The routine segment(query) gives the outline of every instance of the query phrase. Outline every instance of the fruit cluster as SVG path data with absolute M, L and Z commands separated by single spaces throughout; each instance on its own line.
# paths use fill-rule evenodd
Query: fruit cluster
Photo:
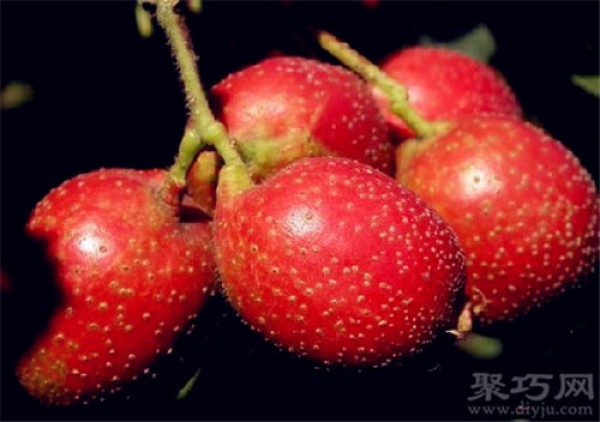
M 509 86 L 493 68 L 459 53 L 430 47 L 412 47 L 394 54 L 379 68 L 329 34 L 319 34 L 320 44 L 344 63 L 347 68 L 302 57 L 272 57 L 229 76 L 211 89 L 216 119 L 204 95 L 185 22 L 174 10 L 177 0 L 152 1 L 160 26 L 165 30 L 181 74 L 190 111 L 176 163 L 168 170 L 101 169 L 69 179 L 38 203 L 27 225 L 27 234 L 44 245 L 62 300 L 41 336 L 17 364 L 18 379 L 31 395 L 48 404 L 67 404 L 103 397 L 152 370 L 158 355 L 171 353 L 176 337 L 186 331 L 213 291 L 222 292 L 244 321 L 281 349 L 325 365 L 382 366 L 416 353 L 448 330 L 463 339 L 476 326 L 516 318 L 576 284 L 592 270 L 598 256 L 598 195 L 593 180 L 572 153 L 543 130 L 523 120 L 521 108 Z

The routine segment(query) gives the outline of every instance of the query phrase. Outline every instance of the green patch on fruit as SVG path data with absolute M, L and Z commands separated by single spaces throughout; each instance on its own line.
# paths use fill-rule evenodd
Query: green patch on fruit
M 586 91 L 588 93 L 600 98 L 600 75 L 572 75 L 571 79 L 572 83 Z
M 293 134 L 273 139 L 253 139 L 237 143 L 238 147 L 246 161 L 252 176 L 257 180 L 262 180 L 271 174 L 298 159 L 304 157 L 327 156 L 335 155 L 307 134 L 303 135 L 299 134 Z
M 496 43 L 492 33 L 486 25 L 480 24 L 465 34 L 453 40 L 445 42 L 437 41 L 428 36 L 424 36 L 420 38 L 419 43 L 425 45 L 445 48 L 458 51 L 468 55 L 484 63 L 488 63 L 496 50 Z
M 477 359 L 487 360 L 495 359 L 501 355 L 503 348 L 501 340 L 472 333 L 463 340 L 457 342 L 456 345 L 459 349 Z

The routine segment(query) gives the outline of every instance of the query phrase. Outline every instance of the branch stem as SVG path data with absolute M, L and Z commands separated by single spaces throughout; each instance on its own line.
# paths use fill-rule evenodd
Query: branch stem
M 408 126 L 414 131 L 418 138 L 424 138 L 437 133 L 437 125 L 422 118 L 409 104 L 407 89 L 389 76 L 378 67 L 347 44 L 339 40 L 331 34 L 323 31 L 318 34 L 318 40 L 321 46 L 345 65 L 384 92 L 389 99 L 391 111 L 396 115 L 405 121 Z
M 226 165 L 245 169 L 245 164 L 229 138 L 224 125 L 215 118 L 210 108 L 205 94 L 202 85 L 198 68 L 196 64 L 197 58 L 192 45 L 189 31 L 183 17 L 176 13 L 175 7 L 180 0 L 156 0 L 156 12 L 158 23 L 164 30 L 178 67 L 180 77 L 183 84 L 187 106 L 193 124 L 187 127 L 179 147 L 179 151 L 174 163 L 170 169 L 166 184 L 173 183 L 183 188 L 186 183 L 186 174 L 199 151 L 206 145 L 213 145 Z M 166 187 L 163 191 L 169 191 Z

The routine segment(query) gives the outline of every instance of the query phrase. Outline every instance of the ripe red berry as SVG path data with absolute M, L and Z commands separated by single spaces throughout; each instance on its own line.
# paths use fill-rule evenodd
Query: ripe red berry
M 354 158 L 390 174 L 393 153 L 386 126 L 367 85 L 357 76 L 343 68 L 300 57 L 277 57 L 268 59 L 229 76 L 212 88 L 211 93 L 216 100 L 216 112 L 218 117 L 226 126 L 231 138 L 234 139 L 254 178 L 261 179 L 298 158 L 307 156 L 334 155 Z
M 494 68 L 469 56 L 454 50 L 432 47 L 414 47 L 401 50 L 388 57 L 381 66 L 382 70 L 405 87 L 408 91 L 409 103 L 421 116 L 430 121 L 445 120 L 491 113 L 521 117 L 521 109 L 510 87 Z M 378 88 L 372 89 L 393 135 L 399 140 L 413 137 L 414 133 L 402 120 L 390 111 L 387 98 Z
M 326 364 L 337 363 L 350 365 L 375 364 L 385 365 L 394 358 L 415 352 L 434 339 L 439 332 L 455 325 L 456 307 L 464 282 L 464 257 L 454 233 L 423 201 L 389 177 L 367 165 L 340 156 L 299 159 L 258 185 L 239 192 L 227 168 L 222 171 L 218 189 L 215 219 L 215 239 L 218 265 L 225 293 L 239 314 L 253 327 L 280 347 Z
M 20 381 L 31 395 L 46 403 L 67 404 L 104 395 L 119 388 L 121 382 L 135 379 L 148 371 L 158 355 L 168 352 L 180 331 L 185 330 L 206 299 L 208 290 L 212 288 L 214 266 L 210 226 L 205 222 L 181 222 L 178 216 L 178 210 L 161 201 L 158 191 L 167 173 L 161 170 L 143 171 L 111 169 L 95 171 L 72 178 L 53 190 L 36 206 L 27 225 L 28 235 L 44 244 L 56 284 L 61 296 L 59 305 L 45 329 L 29 351 L 20 360 L 17 371 Z
M 407 141 L 398 147 L 397 180 L 418 194 L 439 213 L 457 233 L 467 257 L 467 292 L 472 302 L 474 314 L 481 323 L 490 323 L 516 317 L 539 305 L 573 285 L 583 275 L 591 270 L 598 255 L 598 196 L 593 180 L 574 155 L 561 144 L 540 129 L 517 118 L 505 116 L 483 116 L 456 120 L 447 131 L 428 139 Z

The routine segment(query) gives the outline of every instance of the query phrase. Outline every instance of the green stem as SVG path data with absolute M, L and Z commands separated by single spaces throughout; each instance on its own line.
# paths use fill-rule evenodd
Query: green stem
M 168 172 L 167 178 L 163 187 L 163 197 L 170 198 L 170 195 L 173 193 L 170 188 L 174 186 L 176 190 L 182 190 L 186 185 L 186 178 L 188 170 L 193 163 L 195 158 L 200 150 L 204 145 L 199 133 L 193 125 L 187 125 L 183 136 L 180 142 L 177 156 L 174 163 L 170 168 Z
M 435 123 L 429 122 L 422 118 L 409 104 L 407 89 L 390 77 L 378 67 L 347 44 L 339 40 L 331 34 L 323 31 L 318 34 L 318 40 L 322 48 L 323 48 L 355 72 L 384 92 L 390 100 L 390 107 L 393 113 L 405 121 L 408 126 L 414 131 L 419 138 L 424 138 L 437 133 L 437 127 Z
M 204 93 L 196 63 L 197 59 L 192 46 L 188 29 L 183 18 L 175 13 L 174 7 L 180 0 L 156 0 L 156 10 L 158 22 L 165 32 L 174 57 L 178 66 L 180 77 L 183 83 L 187 104 L 193 123 L 192 128 L 187 128 L 180 145 L 179 152 L 174 164 L 169 171 L 168 183 L 175 183 L 179 186 L 185 186 L 185 176 L 195 157 L 205 144 L 213 145 L 224 161 L 225 165 L 245 169 L 245 164 L 230 140 L 223 124 L 216 120 L 211 111 Z

